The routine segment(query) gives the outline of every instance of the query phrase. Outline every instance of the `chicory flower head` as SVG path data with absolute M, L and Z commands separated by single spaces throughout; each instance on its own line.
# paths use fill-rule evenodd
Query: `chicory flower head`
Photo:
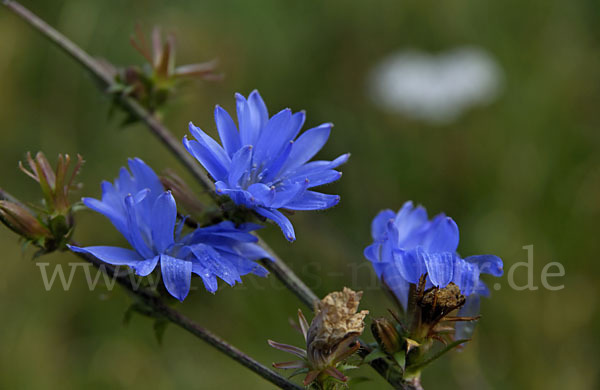
M 215 118 L 221 145 L 199 128 L 190 123 L 189 130 L 196 140 L 188 140 L 187 135 L 183 141 L 185 147 L 205 168 L 214 179 L 217 193 L 227 195 L 237 204 L 253 209 L 259 214 L 277 223 L 289 241 L 295 240 L 295 233 L 290 221 L 278 209 L 301 210 L 318 210 L 330 208 L 339 202 L 340 197 L 312 191 L 313 187 L 333 182 L 341 177 L 341 172 L 334 170 L 349 159 L 349 154 L 342 155 L 332 161 L 310 161 L 324 145 L 330 135 L 332 124 L 326 123 L 306 131 L 296 139 L 305 121 L 305 112 L 292 113 L 291 109 L 285 109 L 269 118 L 267 107 L 256 89 L 246 98 L 240 94 L 235 95 L 239 129 L 226 111 L 218 105 L 215 109 Z
M 181 301 L 189 294 L 192 272 L 201 277 L 207 290 L 214 293 L 217 289 L 217 276 L 230 285 L 241 282 L 241 276 L 250 273 L 265 277 L 269 271 L 253 261 L 270 256 L 255 243 L 258 239 L 249 232 L 261 227 L 253 224 L 235 225 L 228 221 L 204 228 L 199 228 L 186 235 L 182 235 L 184 220 L 177 221 L 177 209 L 175 201 L 170 191 L 165 191 L 156 174 L 141 159 L 130 159 L 129 164 L 131 174 L 123 167 L 114 183 L 104 182 L 102 186 L 102 200 L 83 198 L 84 204 L 93 210 L 105 215 L 127 240 L 134 250 L 109 246 L 94 246 L 82 248 L 70 246 L 71 250 L 90 254 L 107 263 L 114 265 L 126 265 L 132 268 L 138 276 L 148 276 L 159 264 L 164 285 L 170 294 Z
M 472 256 L 462 259 L 456 251 L 459 240 L 458 227 L 452 218 L 440 214 L 429 220 L 426 210 L 421 206 L 414 207 L 413 202 L 406 202 L 397 214 L 390 210 L 381 211 L 372 221 L 372 235 L 374 242 L 364 250 L 364 255 L 372 264 L 377 275 L 395 295 L 406 309 L 407 304 L 409 285 L 418 283 L 422 275 L 427 274 L 427 286 L 443 288 L 452 282 L 458 286 L 462 295 L 468 298 L 465 308 L 472 306 L 470 301 L 474 301 L 478 295 L 489 295 L 487 288 L 480 278 L 480 273 L 487 273 L 496 276 L 502 276 L 502 260 L 496 256 L 490 255 Z

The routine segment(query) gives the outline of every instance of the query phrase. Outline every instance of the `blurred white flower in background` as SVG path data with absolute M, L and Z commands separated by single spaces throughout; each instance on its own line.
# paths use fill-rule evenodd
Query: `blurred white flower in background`
M 372 70 L 368 79 L 369 92 L 374 102 L 383 109 L 416 119 L 434 123 L 447 123 L 455 120 L 466 110 L 473 106 L 486 104 L 494 100 L 501 89 L 503 77 L 501 68 L 490 54 L 482 49 L 474 47 L 459 47 L 449 51 L 435 55 L 415 50 L 404 50 L 393 53 L 379 62 Z

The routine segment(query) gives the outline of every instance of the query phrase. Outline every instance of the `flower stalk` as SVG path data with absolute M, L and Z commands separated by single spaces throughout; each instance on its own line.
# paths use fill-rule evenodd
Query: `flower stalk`
M 37 30 L 59 48 L 74 59 L 96 78 L 103 87 L 103 92 L 110 93 L 111 88 L 116 86 L 114 75 L 104 66 L 66 37 L 19 3 L 12 0 L 3 0 L 3 4 L 14 13 Z M 207 194 L 216 200 L 217 196 L 213 183 L 197 162 L 185 149 L 179 140 L 173 136 L 169 129 L 162 124 L 155 116 L 132 97 L 125 95 L 119 95 L 120 105 L 132 115 L 138 118 L 179 160 L 202 186 Z M 258 243 L 270 254 L 273 261 L 265 260 L 261 262 L 269 271 L 274 273 L 277 278 L 304 303 L 312 309 L 314 304 L 318 301 L 316 294 L 307 286 L 301 280 L 259 236 Z M 382 359 L 375 359 L 369 364 L 395 388 L 404 389 L 404 385 L 401 381 L 389 377 L 390 365 Z M 204 339 L 200 332 L 190 331 L 189 325 L 179 324 L 183 328 Z M 91 257 L 84 254 L 77 254 L 88 257 L 88 261 L 92 261 Z M 364 347 L 366 343 L 358 341 Z M 180 317 L 172 315 L 176 319 Z

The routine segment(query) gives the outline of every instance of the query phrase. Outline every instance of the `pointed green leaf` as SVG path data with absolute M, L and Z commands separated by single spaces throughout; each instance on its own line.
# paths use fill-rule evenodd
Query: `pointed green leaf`
M 393 354 L 393 357 L 396 363 L 404 370 L 406 361 L 406 352 L 401 350 Z
M 388 356 L 383 350 L 379 349 L 375 349 L 363 358 L 362 364 L 363 363 L 369 363 L 373 361 L 374 360 L 381 358 L 385 358 Z

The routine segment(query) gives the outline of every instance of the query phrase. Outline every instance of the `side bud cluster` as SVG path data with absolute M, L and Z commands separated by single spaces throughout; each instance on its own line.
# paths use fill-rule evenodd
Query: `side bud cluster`
M 43 197 L 42 206 L 28 207 L 16 199 L 2 192 L 0 203 L 0 219 L 4 224 L 23 238 L 27 244 L 32 244 L 39 248 L 41 254 L 64 248 L 72 234 L 74 224 L 73 213 L 73 206 L 69 199 L 70 192 L 78 186 L 73 182 L 83 163 L 83 159 L 79 154 L 74 166 L 71 170 L 71 157 L 67 154 L 58 156 L 56 168 L 52 168 L 47 158 L 42 152 L 38 152 L 33 159 L 29 152 L 26 156 L 26 160 L 29 170 L 20 161 L 19 166 L 21 170 L 39 184 Z

